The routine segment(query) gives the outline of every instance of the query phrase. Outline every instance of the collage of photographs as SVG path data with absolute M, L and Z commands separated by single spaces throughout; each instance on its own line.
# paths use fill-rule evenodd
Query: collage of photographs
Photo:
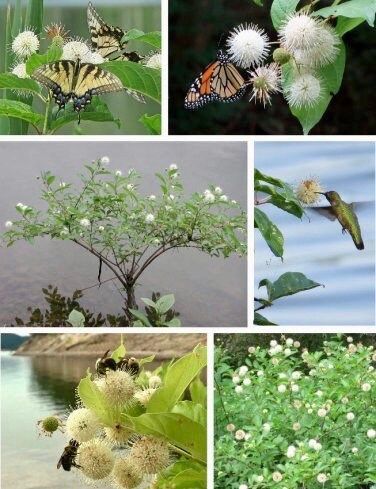
M 0 0 L 0 271 L 1 489 L 376 489 L 376 71 L 375 0 L 4 0 Z

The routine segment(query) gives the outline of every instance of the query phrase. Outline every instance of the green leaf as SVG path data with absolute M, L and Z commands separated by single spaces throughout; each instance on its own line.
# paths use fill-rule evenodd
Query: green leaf
M 279 277 L 274 283 L 266 279 L 261 280 L 259 284 L 259 288 L 263 286 L 267 287 L 268 297 L 269 301 L 273 302 L 273 301 L 282 297 L 288 296 L 307 290 L 309 290 L 323 285 L 307 278 L 303 273 L 297 272 L 286 272 Z
M 255 207 L 254 212 L 255 227 L 259 229 L 259 230 L 269 247 L 275 256 L 279 257 L 283 257 L 283 251 L 284 239 L 282 234 L 276 225 L 270 220 L 266 214 L 259 209 Z
M 138 92 L 149 97 L 159 103 L 161 100 L 161 74 L 159 70 L 154 69 L 135 63 L 128 61 L 111 61 L 101 65 L 102 68 L 116 75 L 121 81 L 124 87 Z
M 135 40 L 146 43 L 152 46 L 157 49 L 161 49 L 161 32 L 157 31 L 146 33 L 140 30 L 132 29 L 126 33 L 124 37 L 124 41 Z
M 62 48 L 58 46 L 53 42 L 49 47 L 45 54 L 40 54 L 36 53 L 32 54 L 26 62 L 26 70 L 29 75 L 32 75 L 33 71 L 40 66 L 49 63 L 60 60 L 62 56 Z
M 341 37 L 346 33 L 357 27 L 359 25 L 364 22 L 364 18 L 353 18 L 339 17 L 337 23 L 336 27 L 335 29 L 339 36 L 341 36 Z
M 153 135 L 160 135 L 161 133 L 161 115 L 157 114 L 150 116 L 146 114 L 144 114 L 139 120 L 150 132 Z
M 200 424 L 206 428 L 206 410 L 201 404 L 197 404 L 192 401 L 185 400 L 187 401 L 181 401 L 175 404 L 171 412 L 181 414 L 186 417 Z
M 36 81 L 29 79 L 21 78 L 11 73 L 0 73 L 0 89 L 6 89 L 23 90 L 32 92 L 40 94 L 40 87 Z
M 206 354 L 206 348 L 198 344 L 194 351 L 180 358 L 169 366 L 165 375 L 163 386 L 157 390 L 150 401 L 147 406 L 147 412 L 151 413 L 154 412 L 169 411 L 179 401 L 190 384 L 206 365 L 207 361 Z
M 32 29 L 38 34 L 42 33 L 43 21 L 43 0 L 28 0 L 25 22 L 25 26 Z
M 150 355 L 152 356 L 149 356 L 139 360 L 139 363 L 140 367 L 145 364 L 150 363 L 154 361 L 155 355 Z
M 180 414 L 174 413 L 168 413 L 162 412 L 160 413 L 146 413 L 136 417 L 126 417 L 136 431 L 143 434 L 149 434 L 162 437 L 169 441 L 172 444 L 186 451 L 191 455 L 201 461 L 206 463 L 206 430 L 204 426 Z
M 117 362 L 126 355 L 126 349 L 124 344 L 122 343 L 121 343 L 118 348 L 113 351 L 111 357 L 112 358 Z
M 193 402 L 200 404 L 205 407 L 206 407 L 207 397 L 207 390 L 204 384 L 199 377 L 196 377 L 192 383 L 190 384 L 189 389 L 190 395 Z
M 179 318 L 175 317 L 169 321 L 165 323 L 164 324 L 168 327 L 179 327 L 181 326 L 181 322 Z
M 141 298 L 142 301 L 147 305 L 153 308 L 154 310 L 156 307 L 156 303 L 150 299 L 146 298 Z
M 327 66 L 317 69 L 316 73 L 323 87 L 323 92 L 319 101 L 312 107 L 297 108 L 290 106 L 290 110 L 293 115 L 297 117 L 303 129 L 305 135 L 309 134 L 310 130 L 319 122 L 327 109 L 333 95 L 337 94 L 340 88 L 342 81 L 345 66 L 346 56 L 345 46 L 341 40 L 339 53 L 335 61 Z M 282 84 L 285 94 L 296 75 L 296 70 L 292 61 L 283 66 L 282 73 L 283 71 Z
M 252 0 L 253 2 L 254 3 L 258 6 L 262 7 L 263 5 L 263 0 Z
M 111 425 L 113 422 L 113 418 L 111 415 L 111 410 L 105 401 L 100 391 L 96 385 L 91 379 L 89 373 L 85 378 L 80 380 L 77 390 L 79 396 L 85 407 L 93 411 L 96 415 L 103 423 Z
M 84 327 L 85 325 L 85 316 L 80 312 L 74 309 L 70 312 L 68 319 L 68 322 L 74 327 Z
M 175 303 L 175 299 L 173 294 L 169 294 L 161 297 L 157 300 L 156 304 L 156 308 L 159 314 L 161 315 L 167 313 Z
M 32 124 L 37 128 L 41 124 L 43 123 L 44 117 L 43 115 L 34 112 L 29 105 L 15 100 L 4 99 L 0 99 L 0 117 L 3 116 L 19 119 L 26 121 Z
M 272 4 L 270 13 L 274 28 L 278 31 L 286 19 L 290 14 L 294 13 L 299 2 L 299 0 L 274 0 Z
M 333 6 L 325 7 L 314 12 L 314 15 L 320 16 L 326 18 L 332 16 L 336 17 L 341 16 L 351 18 L 361 18 L 367 21 L 368 24 L 372 27 L 374 26 L 376 11 L 376 2 L 373 0 L 352 0 Z
M 152 327 L 152 325 L 149 321 L 147 317 L 141 311 L 133 309 L 129 309 L 129 310 L 134 317 L 140 321 L 143 325 L 148 327 Z
M 266 318 L 257 312 L 255 312 L 254 315 L 254 324 L 257 325 L 276 325 L 276 324 L 271 322 Z
M 256 169 L 254 171 L 254 180 L 255 182 L 259 180 L 262 181 L 266 182 L 272 185 L 283 188 L 285 186 L 285 182 L 281 180 L 263 173 L 260 170 Z

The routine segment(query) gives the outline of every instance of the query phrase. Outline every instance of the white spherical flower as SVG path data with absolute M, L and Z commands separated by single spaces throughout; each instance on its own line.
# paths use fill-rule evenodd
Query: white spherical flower
M 73 40 L 68 42 L 63 46 L 63 50 L 62 59 L 66 60 L 79 61 L 83 63 L 91 63 L 91 53 L 90 49 L 86 43 L 82 41 L 78 40 Z
M 367 392 L 371 390 L 371 384 L 367 383 L 363 383 L 361 387 L 364 392 Z
M 147 214 L 145 218 L 145 222 L 149 224 L 154 222 L 155 218 L 153 214 Z
M 80 408 L 72 411 L 69 415 L 66 421 L 66 430 L 70 438 L 72 438 L 76 440 L 80 443 L 86 442 L 90 440 L 95 437 L 98 432 L 100 425 L 98 420 L 92 411 L 88 409 L 84 408 Z
M 99 159 L 101 160 L 99 160 L 102 165 L 108 165 L 110 162 L 110 158 L 108 156 L 104 156 Z
M 317 411 L 317 415 L 320 417 L 325 417 L 327 414 L 327 410 L 323 408 L 321 408 Z
M 287 338 L 286 341 L 286 345 L 289 346 L 293 346 L 294 340 L 291 338 Z
M 264 478 L 262 475 L 260 475 L 256 477 L 256 482 L 263 482 Z
M 347 404 L 349 401 L 349 399 L 347 397 L 343 397 L 341 400 L 341 401 L 343 404 Z
M 274 365 L 278 365 L 279 363 L 279 359 L 274 357 L 274 358 L 271 359 L 271 363 Z
M 353 343 L 353 337 L 349 336 L 347 338 L 347 342 L 349 343 Z
M 103 232 L 105 228 L 104 229 L 104 225 L 103 227 L 102 225 L 98 227 L 98 231 L 101 232 Z
M 160 53 L 156 53 L 149 57 L 149 58 L 146 63 L 146 66 L 150 68 L 161 70 L 162 64 L 162 57 Z
M 235 391 L 238 395 L 239 394 L 243 392 L 243 387 L 238 385 L 235 387 Z
M 227 41 L 228 51 L 231 60 L 236 64 L 243 68 L 247 68 L 259 65 L 265 58 L 268 54 L 270 45 L 268 37 L 263 30 L 252 24 L 241 24 L 232 31 Z
M 139 468 L 133 460 L 129 457 L 120 457 L 116 459 L 111 477 L 112 481 L 112 485 L 118 489 L 140 489 L 146 487 L 142 484 L 143 482 L 143 475 Z
M 162 382 L 162 378 L 157 375 L 152 375 L 149 379 L 149 387 L 153 388 L 157 388 L 161 386 Z
M 351 451 L 352 451 L 353 454 L 359 453 L 357 452 L 359 451 L 357 447 L 352 447 Z
M 234 375 L 232 378 L 232 382 L 236 384 L 240 383 L 241 381 L 241 379 L 239 375 Z
M 130 439 L 133 435 L 133 431 L 125 427 L 120 424 L 116 424 L 115 426 L 108 427 L 104 427 L 105 439 L 112 445 L 116 446 L 120 446 L 126 444 Z
M 276 471 L 277 472 L 273 472 L 272 477 L 272 478 L 274 482 L 278 482 L 282 481 L 283 477 L 283 476 L 280 472 Z
M 308 67 L 313 67 L 313 68 L 325 66 L 333 62 L 338 57 L 339 49 L 340 39 L 334 29 L 329 26 L 319 25 L 318 27 L 319 33 L 319 37 L 316 44 L 307 49 L 298 49 L 293 52 L 296 63 Z
M 19 78 L 25 79 L 26 78 L 30 78 L 26 71 L 26 64 L 24 63 L 18 63 L 12 68 L 11 73 L 15 75 Z
M 127 372 L 119 370 L 115 371 L 108 371 L 105 377 L 98 379 L 96 383 L 98 387 L 110 405 L 123 406 L 132 402 L 136 388 L 132 376 Z
M 376 430 L 372 429 L 369 429 L 367 432 L 367 437 L 371 439 L 372 439 L 376 438 Z
M 250 433 L 246 433 L 245 437 L 244 438 L 246 441 L 250 439 L 252 435 Z
M 223 192 L 222 188 L 218 186 L 216 188 L 215 186 L 214 193 L 217 195 L 221 195 Z
M 278 389 L 277 387 L 279 393 L 282 393 L 286 392 L 286 385 L 282 384 L 278 385 Z
M 320 100 L 322 93 L 322 89 L 320 80 L 309 72 L 296 77 L 287 89 L 285 95 L 288 102 L 292 107 L 302 108 L 303 107 L 312 107 Z
M 323 484 L 328 481 L 328 479 L 327 475 L 323 473 L 319 473 L 317 477 L 317 480 L 318 482 Z
M 292 354 L 292 350 L 290 348 L 286 348 L 284 351 L 284 355 L 287 356 L 291 355 Z
M 260 371 L 257 371 L 257 376 L 260 377 L 264 376 L 264 372 L 262 370 L 258 370 Z
M 294 400 L 293 404 L 296 409 L 300 409 L 302 406 L 302 402 L 299 400 Z
M 323 396 L 323 392 L 321 390 L 317 390 L 319 391 L 316 391 L 316 394 L 318 397 L 322 397 Z
M 293 384 L 291 387 L 291 391 L 294 392 L 299 392 L 299 390 L 300 390 L 298 385 L 297 384 Z
M 306 14 L 296 13 L 295 14 L 288 16 L 286 20 L 279 31 L 279 35 L 283 46 L 288 50 L 305 49 L 309 49 L 318 44 L 320 39 L 320 31 L 318 23 L 314 18 Z
M 119 176 L 123 175 L 122 174 L 121 170 L 117 170 L 115 173 L 115 175 L 119 177 Z
M 299 431 L 301 427 L 300 423 L 299 422 L 295 422 L 292 427 L 294 431 Z
M 87 61 L 85 62 L 89 62 L 92 64 L 101 64 L 105 62 L 107 60 L 101 56 L 100 53 L 99 53 L 95 51 L 89 51 L 89 52 L 86 57 L 85 57 Z
M 240 440 L 239 441 L 244 439 L 246 434 L 244 431 L 245 430 L 237 430 L 234 435 L 236 440 Z
M 170 164 L 169 166 L 169 170 L 172 171 L 174 171 L 178 169 L 178 166 L 175 164 Z
M 215 200 L 215 195 L 209 190 L 205 190 L 204 195 L 204 201 L 208 203 L 213 203 Z
M 247 366 L 244 365 L 239 368 L 239 374 L 241 377 L 246 375 L 246 374 L 248 371 L 249 370 Z
M 294 341 L 293 347 L 294 346 L 296 348 L 300 348 L 300 344 L 301 345 L 299 341 Z
M 152 194 L 153 195 L 151 195 L 147 198 L 150 198 L 148 199 L 153 201 L 156 200 L 156 196 Z
M 84 227 L 89 227 L 90 225 L 91 224 L 89 219 L 85 218 L 84 218 L 80 220 L 80 225 Z
M 147 406 L 152 396 L 153 396 L 157 389 L 155 388 L 148 388 L 137 391 L 134 395 L 135 399 L 142 405 L 145 407 Z
M 243 484 L 242 483 L 239 487 L 239 489 L 249 489 L 248 486 L 249 485 Z
M 311 408 L 310 407 L 307 411 L 308 414 L 312 414 L 313 413 L 313 409 Z
M 221 195 L 219 199 L 221 202 L 228 202 L 228 197 L 225 195 Z
M 251 385 L 251 380 L 249 378 L 245 378 L 243 382 L 243 385 L 247 386 Z
M 356 418 L 355 417 L 354 413 L 350 412 L 348 413 L 347 413 L 346 417 L 348 421 L 352 421 Z
M 292 376 L 291 374 L 292 379 L 297 380 L 299 380 L 301 378 L 302 374 L 300 371 L 296 371 L 292 372 Z
M 271 340 L 270 342 L 270 346 L 273 348 L 275 348 L 278 344 L 279 343 L 275 340 Z
M 81 444 L 80 444 L 77 457 L 76 462 L 80 467 L 81 472 L 90 480 L 100 480 L 109 476 L 114 466 L 115 460 L 113 453 L 107 443 L 97 438 L 94 439 Z
M 310 439 L 308 443 L 308 445 L 311 449 L 315 449 L 315 447 L 317 443 L 318 442 L 314 439 Z
M 315 452 L 316 451 L 320 451 L 322 449 L 322 445 L 318 442 L 317 442 L 314 447 Z
M 263 426 L 263 430 L 265 433 L 269 433 L 271 430 L 271 425 L 268 423 L 264 423 Z
M 235 425 L 231 423 L 226 426 L 226 430 L 229 432 L 231 432 L 235 431 Z
M 143 436 L 134 443 L 130 451 L 130 457 L 139 469 L 141 473 L 150 474 L 155 474 L 163 470 L 170 465 L 170 455 L 167 441 L 151 436 Z
M 296 454 L 296 447 L 292 445 L 290 445 L 287 450 L 286 454 L 287 458 L 293 458 Z
M 5 227 L 9 229 L 10 228 L 13 226 L 13 222 L 11 221 L 6 221 L 5 223 Z
M 20 58 L 25 58 L 38 51 L 40 44 L 39 40 L 36 34 L 32 30 L 28 30 L 18 34 L 15 38 L 12 43 L 12 51 Z

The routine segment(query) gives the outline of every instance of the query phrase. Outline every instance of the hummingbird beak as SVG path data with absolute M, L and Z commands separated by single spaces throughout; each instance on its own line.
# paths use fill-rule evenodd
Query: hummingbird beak
M 313 193 L 320 194 L 326 196 L 326 194 L 322 192 L 315 192 Z

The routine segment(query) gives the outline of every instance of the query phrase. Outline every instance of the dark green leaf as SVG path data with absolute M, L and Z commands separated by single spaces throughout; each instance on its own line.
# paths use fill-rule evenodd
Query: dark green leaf
M 257 312 L 255 312 L 254 315 L 254 324 L 257 325 L 276 325 L 276 324 L 271 322 L 266 318 Z
M 372 28 L 374 25 L 376 10 L 376 4 L 375 0 L 351 0 L 340 4 L 327 7 L 318 10 L 313 14 L 326 18 L 332 16 L 341 16 L 351 18 L 363 18 Z
M 24 120 L 36 126 L 40 125 L 44 119 L 43 115 L 36 113 L 31 109 L 29 105 L 23 103 L 18 101 L 5 99 L 0 99 L 0 117 L 3 116 L 11 117 Z
M 164 314 L 174 305 L 175 301 L 174 295 L 172 294 L 161 296 L 156 303 L 156 308 L 159 313 L 160 314 Z
M 299 2 L 299 0 L 274 0 L 271 7 L 271 18 L 275 29 L 278 30 L 282 25 L 290 14 L 294 13 Z
M 0 73 L 0 89 L 7 89 L 22 90 L 34 92 L 40 94 L 40 88 L 39 84 L 35 81 L 30 79 L 25 78 L 21 78 L 11 73 Z
M 128 61 L 110 61 L 100 66 L 116 75 L 121 81 L 124 87 L 134 90 L 160 103 L 161 99 L 161 74 L 159 70 L 154 69 L 135 63 Z
M 359 25 L 364 22 L 364 18 L 353 18 L 339 17 L 337 23 L 336 27 L 335 29 L 339 36 L 341 36 L 341 37 L 346 33 L 357 27 Z
M 136 29 L 132 29 L 128 31 L 124 37 L 124 41 L 135 40 L 146 43 L 157 49 L 161 49 L 161 33 L 158 31 L 146 33 L 142 31 Z
M 297 272 L 286 272 L 279 277 L 275 282 L 271 282 L 267 279 L 263 279 L 259 284 L 259 288 L 263 286 L 267 287 L 268 297 L 269 301 L 273 302 L 275 300 L 279 298 L 295 294 L 299 292 L 322 286 L 322 284 L 318 283 L 307 278 L 303 273 Z
M 256 207 L 254 210 L 255 227 L 258 228 L 265 240 L 271 250 L 275 256 L 279 257 L 283 257 L 283 249 L 284 239 L 282 234 L 276 225 L 268 218 L 266 214 Z
M 139 120 L 150 132 L 153 135 L 160 135 L 161 133 L 161 115 L 157 114 L 150 116 L 146 114 L 144 114 Z
M 148 327 L 152 327 L 152 325 L 149 321 L 147 317 L 140 311 L 133 309 L 129 309 L 129 310 L 134 317 L 140 321 L 141 321 L 142 324 Z
M 275 186 L 283 188 L 285 184 L 282 180 L 272 177 L 263 173 L 257 169 L 255 169 L 254 172 L 254 179 L 255 183 L 258 180 L 263 181 Z
M 43 25 L 43 0 L 29 0 L 28 2 L 25 21 L 25 26 L 34 30 L 38 34 L 42 33 Z

